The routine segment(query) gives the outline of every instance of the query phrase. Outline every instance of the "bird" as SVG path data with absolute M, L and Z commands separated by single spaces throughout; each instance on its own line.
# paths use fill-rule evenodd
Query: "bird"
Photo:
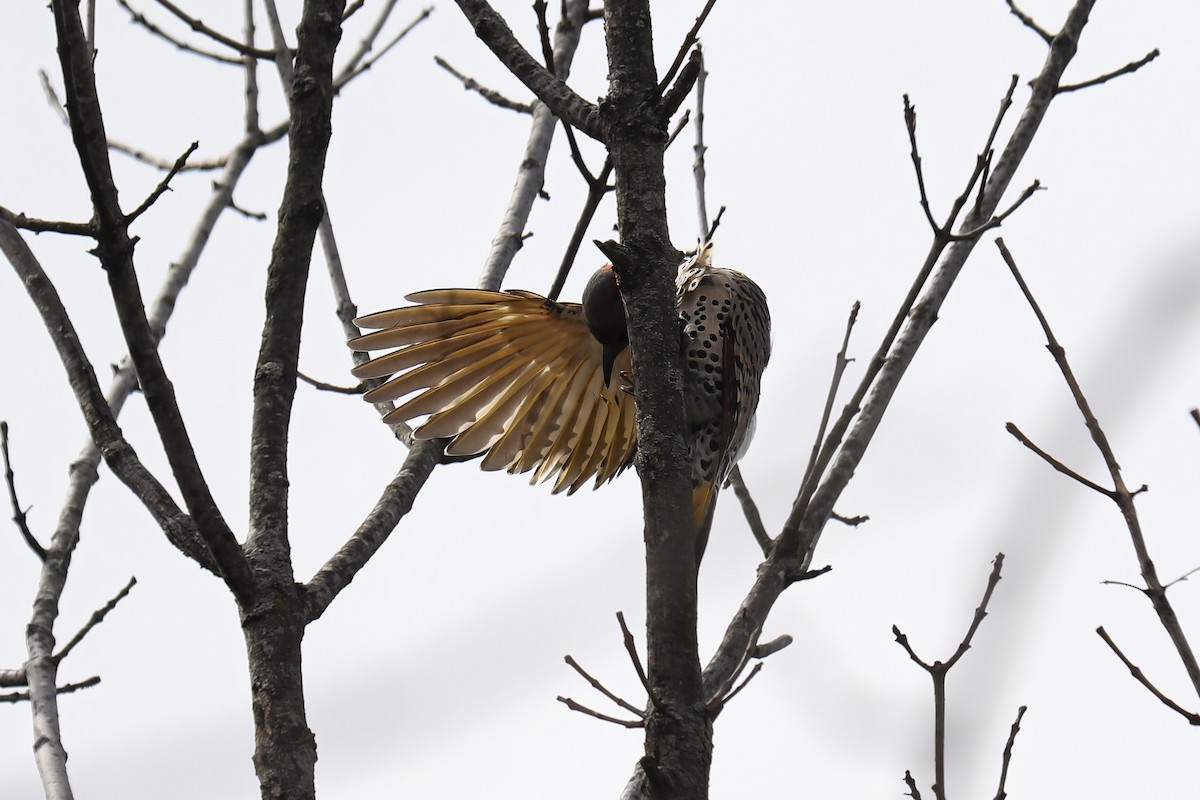
M 591 480 L 598 489 L 632 464 L 636 451 L 636 391 L 632 385 L 629 340 L 618 269 L 607 263 L 590 277 L 581 303 L 559 302 L 525 290 L 435 289 L 406 295 L 412 305 L 362 316 L 353 322 L 368 332 L 347 341 L 351 349 L 366 353 L 390 350 L 352 368 L 359 380 L 386 379 L 363 395 L 369 402 L 403 401 L 382 418 L 389 424 L 429 416 L 413 430 L 415 439 L 448 439 L 447 456 L 482 456 L 481 469 L 532 474 L 530 483 L 554 480 L 553 493 L 573 493 Z M 753 437 L 762 375 L 771 354 L 770 317 L 764 291 L 744 273 L 712 265 L 712 242 L 703 242 L 678 265 L 675 300 L 681 324 L 685 410 L 698 564 L 707 542 L 718 492 Z

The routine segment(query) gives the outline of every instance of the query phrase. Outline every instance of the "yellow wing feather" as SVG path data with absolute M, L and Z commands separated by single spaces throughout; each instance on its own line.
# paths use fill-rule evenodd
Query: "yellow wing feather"
M 389 350 L 352 370 L 359 379 L 391 377 L 365 395 L 372 402 L 404 400 L 384 418 L 390 423 L 429 416 L 414 432 L 420 439 L 451 438 L 446 452 L 455 455 L 484 455 L 482 468 L 520 473 L 533 472 L 531 483 L 555 478 L 554 492 L 573 492 L 594 476 L 596 486 L 613 478 L 631 463 L 636 446 L 633 400 L 615 380 L 604 386 L 601 348 L 587 328 L 579 304 L 557 303 L 530 292 L 445 289 L 414 293 L 406 298 L 417 305 L 367 315 L 354 321 L 362 327 L 378 329 L 349 341 L 351 348 L 365 352 Z M 629 371 L 628 351 L 620 355 L 614 372 Z

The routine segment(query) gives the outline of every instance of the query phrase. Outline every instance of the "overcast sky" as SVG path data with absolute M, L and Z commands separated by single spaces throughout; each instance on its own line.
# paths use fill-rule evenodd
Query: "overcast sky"
M 764 634 L 796 637 L 716 721 L 713 797 L 901 797 L 905 768 L 926 788 L 933 781 L 930 682 L 891 637 L 897 623 L 927 660 L 949 657 L 970 619 L 996 552 L 1007 553 L 1004 576 L 973 648 L 949 676 L 949 791 L 958 798 L 994 796 L 1003 745 L 1018 705 L 1029 705 L 1008 779 L 1010 797 L 1182 797 L 1195 795 L 1195 732 L 1133 681 L 1093 631 L 1101 623 L 1164 691 L 1197 710 L 1185 675 L 1144 597 L 1103 580 L 1138 582 L 1137 564 L 1116 507 L 1049 469 L 1004 432 L 1006 420 L 1101 484 L 1107 479 L 1035 323 L 988 235 L 970 259 L 837 510 L 872 518 L 856 531 L 830 525 L 813 562 L 833 572 L 787 591 Z M 1013 72 L 1022 78 L 1001 142 L 1013 126 L 1046 47 L 997 0 L 845 3 L 719 2 L 705 27 L 708 207 L 727 206 L 714 261 L 752 274 L 770 298 L 775 335 L 754 444 L 741 468 L 773 533 L 786 517 L 813 437 L 848 308 L 862 300 L 847 381 L 856 381 L 922 261 L 930 241 L 909 161 L 901 95 L 915 102 L 929 194 L 939 217 L 961 189 Z M 612 615 L 622 609 L 639 632 L 644 612 L 639 486 L 632 472 L 600 491 L 567 498 L 470 464 L 439 468 L 390 541 L 305 638 L 308 719 L 318 741 L 317 789 L 324 797 L 616 797 L 641 753 L 643 736 L 567 711 L 556 694 L 611 711 L 561 660 L 567 652 L 629 701 L 644 701 Z M 1196 528 L 1200 431 L 1186 412 L 1200 403 L 1200 6 L 1187 0 L 1123 3 L 1098 2 L 1065 80 L 1081 82 L 1161 48 L 1162 57 L 1135 75 L 1056 100 L 1015 181 L 1012 197 L 1036 178 L 1046 185 L 1001 231 L 1051 320 L 1133 486 L 1149 484 L 1138 510 L 1164 580 L 1200 565 Z M 63 682 L 101 675 L 102 684 L 60 700 L 70 774 L 78 798 L 256 797 L 246 655 L 228 590 L 175 551 L 105 467 L 87 510 L 56 633 L 63 642 L 134 574 L 138 587 L 61 667 Z M 433 55 L 518 100 L 529 96 L 493 59 L 452 4 L 440 2 L 431 18 L 337 101 L 325 192 L 354 297 L 363 312 L 393 307 L 415 289 L 475 285 L 515 177 L 530 119 L 489 105 L 435 65 Z M 267 265 L 287 154 L 285 142 L 258 154 L 235 198 L 268 222 L 225 214 L 172 320 L 161 351 L 210 485 L 235 530 L 245 529 L 251 384 Z M 171 159 L 199 139 L 198 159 L 223 155 L 241 136 L 241 71 L 176 52 L 106 2 L 99 7 L 97 72 L 109 136 Z M 306 580 L 350 534 L 395 472 L 405 453 L 362 400 L 299 388 L 292 431 L 292 540 L 298 580 Z M 48 540 L 86 431 L 49 339 L 19 281 L 0 269 L 0 417 L 8 421 L 19 490 L 34 531 Z M 37 69 L 61 87 L 49 10 L 21 3 L 0 33 L 0 205 L 32 216 L 84 220 L 91 212 L 69 135 L 44 100 Z M 58 286 L 102 381 L 124 350 L 102 272 L 80 239 L 25 236 Z M 760 554 L 730 493 L 722 497 L 701 576 L 701 655 L 706 660 L 752 581 Z M 558 139 L 529 232 L 505 286 L 547 291 L 586 190 Z M 185 174 L 136 226 L 138 275 L 148 295 L 183 248 L 214 176 Z M 12 528 L 0 535 L 0 667 L 19 667 L 39 567 Z M 321 380 L 350 384 L 349 360 L 319 255 L 310 284 L 300 368 Z M 0 799 L 39 797 L 27 705 L 0 706 Z M 676 246 L 696 239 L 689 130 L 668 155 L 669 213 Z M 703 3 L 656 4 L 657 62 L 663 70 Z M 602 28 L 586 27 L 571 84 L 588 99 L 605 91 Z M 120 423 L 150 469 L 169 475 L 143 402 L 134 396 Z M 112 156 L 125 207 L 135 207 L 161 176 L 121 155 Z M 1184 582 L 1171 593 L 1184 625 L 1200 643 L 1200 588 Z M 537 45 L 533 14 L 526 1 L 496 3 L 528 47 Z M 272 70 L 262 69 L 264 126 L 281 120 L 282 104 Z M 1029 1 L 1025 10 L 1056 31 L 1070 3 Z M 241 26 L 233 3 L 202 11 L 205 21 L 235 36 Z M 576 300 L 599 254 L 586 249 L 563 297 Z M 368 3 L 342 39 L 346 51 L 363 37 L 375 3 Z M 616 214 L 609 198 L 587 238 L 608 237 Z M 420 11 L 401 2 L 393 30 Z M 136 6 L 183 35 L 156 6 Z M 280 8 L 291 31 L 299 3 Z

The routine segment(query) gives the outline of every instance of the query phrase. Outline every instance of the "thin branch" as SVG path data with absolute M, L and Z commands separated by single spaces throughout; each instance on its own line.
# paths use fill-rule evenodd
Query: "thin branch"
M 1014 0 L 1005 0 L 1011 13 L 1015 16 L 1027 27 L 1039 35 L 1046 44 L 1051 44 L 1055 36 L 1037 24 L 1032 17 L 1027 14 L 1017 7 Z
M 568 87 L 563 78 L 551 73 L 531 56 L 518 41 L 502 17 L 484 0 L 455 0 L 479 37 L 505 66 L 557 116 L 594 139 L 601 140 L 599 111 L 595 105 L 585 100 Z M 560 71 L 564 69 L 556 54 L 555 67 Z M 574 25 L 576 38 L 583 19 L 579 14 L 580 25 Z
M 563 660 L 570 666 L 595 689 L 615 704 L 641 718 L 645 716 L 644 710 L 640 709 L 616 695 L 605 687 L 602 683 L 587 672 L 578 664 L 572 656 L 566 655 Z
M 607 184 L 613 170 L 612 160 L 607 158 L 600 174 L 589 181 L 589 191 L 578 219 L 547 297 L 556 301 L 574 264 L 588 229 L 604 197 L 613 187 Z
M 1118 461 L 1105 433 L 1089 404 L 1067 360 L 1065 351 L 1054 335 L 1047 320 L 1022 277 L 1013 258 L 1001 239 L 997 239 L 996 244 L 1039 323 L 1047 340 L 1047 347 L 1055 361 L 1072 395 L 1095 445 L 1103 459 L 1113 483 L 1113 489 L 1105 493 L 1118 507 L 1125 521 L 1146 588 L 1145 595 L 1149 599 L 1162 626 L 1173 644 L 1196 693 L 1200 698 L 1200 666 L 1158 574 L 1149 553 L 1135 505 L 1135 499 L 1146 487 L 1132 491 L 1126 486 Z
M 914 662 L 929 674 L 933 683 L 935 713 L 934 742 L 936 779 L 933 785 L 935 797 L 942 800 L 946 797 L 945 758 L 946 724 L 946 678 L 948 673 L 968 650 L 972 640 L 987 613 L 987 608 L 994 590 L 1001 577 L 1004 555 L 1000 552 L 994 560 L 983 597 L 973 616 L 969 627 L 954 654 L 945 662 L 939 660 L 929 663 L 918 656 L 911 646 L 906 635 L 895 625 L 891 628 L 895 639 Z
M 405 514 L 411 509 L 416 496 L 438 462 L 442 447 L 437 441 L 419 441 L 414 443 L 397 474 L 384 489 L 378 502 L 351 537 L 320 569 L 304 587 L 305 599 L 305 621 L 311 622 L 319 618 L 338 594 L 347 586 L 378 550 Z
M 802 487 L 816 482 L 821 476 L 816 473 L 817 465 L 822 443 L 825 439 L 828 425 L 845 370 L 854 359 L 848 358 L 848 344 L 861 307 L 860 301 L 855 301 L 852 306 L 848 315 L 841 348 L 835 356 L 835 364 L 818 429 L 802 479 Z
M 8 422 L 0 420 L 0 448 L 2 452 L 5 480 L 13 513 L 13 520 L 27 545 L 43 563 L 46 559 L 46 551 L 29 528 L 26 516 L 26 511 L 21 508 L 18 498 L 15 485 L 15 475 L 11 465 L 8 435 Z
M 708 73 L 704 66 L 702 47 L 697 46 L 696 51 L 699 55 L 700 68 L 695 82 L 696 96 L 696 111 L 694 119 L 695 141 L 694 147 L 693 174 L 696 189 L 695 194 L 700 235 L 707 241 L 709 225 L 705 187 L 706 181 L 706 166 L 705 157 L 707 148 L 704 142 L 704 108 L 705 84 Z
M 75 683 L 69 683 L 55 688 L 55 695 L 67 694 L 98 685 L 101 681 L 100 676 L 93 676 L 83 681 Z M 12 703 L 28 701 L 31 699 L 31 692 L 25 691 L 4 694 L 0 694 L 0 703 Z
M 163 171 L 173 170 L 175 163 L 154 155 L 142 150 L 111 139 L 108 144 L 110 150 L 132 158 L 137 161 Z M 216 158 L 196 161 L 182 166 L 177 172 L 209 171 L 223 169 L 226 165 L 228 155 Z
M 658 89 L 659 95 L 663 94 L 674 79 L 689 51 L 697 41 L 698 34 L 714 5 L 717 0 L 709 0 L 706 4 L 683 40 L 671 65 L 666 72 L 659 84 Z
M 117 0 L 118 5 L 128 13 L 132 22 L 141 26 L 154 36 L 173 46 L 180 51 L 189 53 L 224 64 L 241 66 L 241 59 L 203 49 L 190 44 L 168 33 L 151 21 L 141 12 L 134 9 L 124 0 Z
M 137 582 L 136 577 L 131 577 L 127 584 L 122 588 L 118 594 L 111 599 L 102 607 L 94 612 L 86 623 L 59 652 L 53 656 L 54 661 L 60 664 L 69 654 L 73 648 L 81 642 L 91 630 L 101 623 L 109 612 L 113 610 L 120 601 L 126 597 Z
M 369 70 L 383 58 L 413 30 L 433 13 L 433 6 L 427 6 L 420 13 L 395 35 L 374 55 L 364 61 L 352 71 L 346 71 L 334 81 L 335 92 L 339 92 L 348 83 Z
M 1069 477 L 1086 487 L 1111 499 L 1113 498 L 1113 491 L 1097 484 L 1067 466 L 1036 445 L 1012 422 L 1008 422 L 1005 429 L 1015 438 L 1056 470 Z
M 75 145 L 92 200 L 98 232 L 95 253 L 104 268 L 124 338 L 174 476 L 198 530 L 221 567 L 222 576 L 239 601 L 246 602 L 254 593 L 254 581 L 240 546 L 216 504 L 198 462 L 176 400 L 173 387 L 164 370 L 155 338 L 146 316 L 133 258 L 133 247 L 112 174 L 104 126 L 91 62 L 87 54 L 77 6 L 57 0 L 53 3 L 69 118 Z
M 917 143 L 916 131 L 917 127 L 917 116 L 915 108 L 911 103 L 907 92 L 903 97 L 905 123 L 910 143 L 910 157 L 914 166 L 919 192 L 919 201 L 927 221 L 935 236 L 943 236 L 946 231 L 934 220 L 926 188 L 921 159 Z
M 557 700 L 567 706 L 570 710 L 575 711 L 600 720 L 608 722 L 630 729 L 645 728 L 645 723 L 643 719 L 625 720 L 609 716 L 582 705 L 570 698 L 558 696 Z
M 921 800 L 921 794 L 912 775 L 910 770 L 905 771 L 904 781 L 909 790 L 907 795 L 916 800 Z
M 537 21 L 537 27 L 544 65 L 549 72 L 553 74 L 557 72 L 554 58 L 553 47 L 551 43 L 547 15 L 547 0 L 534 0 L 533 8 Z
M 355 69 L 372 50 L 376 41 L 393 12 L 399 0 L 386 0 L 365 36 L 361 39 L 358 46 L 345 62 L 339 75 L 341 77 L 353 73 Z M 349 7 L 343 15 L 343 25 L 350 11 Z
M 1160 51 L 1156 48 L 1142 58 L 1136 61 L 1129 63 L 1118 69 L 1089 80 L 1074 84 L 1060 86 L 1057 90 L 1059 94 L 1063 94 L 1084 89 L 1101 84 L 1120 76 L 1132 73 L 1154 60 L 1160 55 Z
M 307 375 L 302 372 L 298 371 L 297 376 L 300 380 L 312 386 L 318 390 L 351 395 L 360 395 L 367 391 L 366 387 L 361 381 L 358 385 L 348 387 L 324 382 L 315 379 Z
M 755 582 L 727 627 L 723 640 L 704 671 L 705 687 L 719 686 L 736 666 L 747 643 L 759 631 L 776 600 L 797 575 L 807 570 L 830 514 L 861 461 L 903 377 L 926 338 L 948 294 L 974 248 L 976 240 L 947 243 L 935 240 L 900 310 L 867 367 L 862 381 L 830 432 L 818 460 L 817 474 L 828 473 L 818 488 L 801 490 L 771 556 L 759 567 Z M 1062 30 L 1056 35 L 1024 109 L 1000 155 L 991 161 L 983 199 L 974 205 L 963 221 L 965 230 L 984 224 L 1001 202 L 1046 115 L 1064 70 L 1073 59 L 1094 0 L 1078 0 L 1068 15 Z M 997 130 L 1008 105 L 1003 101 L 992 128 Z M 981 175 L 985 167 L 976 165 Z
M 728 480 L 740 504 L 753 536 L 765 555 L 768 556 L 772 540 L 765 527 L 758 509 L 742 477 L 739 466 L 735 465 L 730 474 Z
M 28 217 L 23 213 L 15 213 L 0 206 L 0 218 L 6 221 L 14 227 L 38 233 L 47 232 L 53 232 L 68 235 L 75 235 L 93 238 L 96 232 L 93 223 L 78 223 L 65 221 L 47 220 Z
M 626 623 L 623 612 L 617 611 L 616 617 L 621 628 L 624 646 L 652 705 L 655 705 L 655 697 L 650 687 L 648 679 L 638 654 L 635 640 Z
M 133 222 L 154 204 L 169 187 L 170 180 L 182 170 L 191 154 L 199 147 L 198 141 L 193 141 L 188 148 L 174 163 L 152 193 L 133 211 L 125 215 L 125 222 L 128 224 Z
M 253 57 L 266 60 L 273 60 L 278 56 L 275 51 L 255 48 L 217 31 L 206 25 L 199 19 L 190 16 L 169 0 L 156 0 L 157 3 L 193 30 L 235 51 L 240 55 Z M 288 53 L 290 58 L 295 53 Z
M 1011 727 L 1009 736 L 1003 751 L 1002 764 L 998 789 L 994 800 L 1003 800 L 1007 797 L 1006 786 L 1008 771 L 1011 763 L 1012 753 L 1016 737 L 1019 732 L 1022 719 L 1028 708 L 1023 705 L 1019 707 L 1017 715 Z
M 1103 626 L 1096 628 L 1097 633 L 1122 662 L 1130 672 L 1133 678 L 1140 683 L 1167 707 L 1184 717 L 1192 726 L 1200 726 L 1200 714 L 1186 710 L 1159 690 L 1129 658 L 1124 654 L 1107 633 Z
M 460 81 L 466 91 L 474 91 L 494 105 L 520 113 L 529 114 L 533 111 L 532 103 L 524 103 L 512 100 L 497 91 L 484 86 L 472 78 L 461 73 L 440 56 L 435 56 L 434 59 L 437 64 Z

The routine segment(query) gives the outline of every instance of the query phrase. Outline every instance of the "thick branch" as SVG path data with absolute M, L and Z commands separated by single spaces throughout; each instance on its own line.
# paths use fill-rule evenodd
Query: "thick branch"
M 120 207 L 108 157 L 107 142 L 90 57 L 77 7 L 66 0 L 56 0 L 53 4 L 67 105 L 73 139 L 91 195 L 98 230 L 96 253 L 104 267 L 127 346 L 173 473 L 197 527 L 220 567 L 222 576 L 239 601 L 247 601 L 254 592 L 249 569 L 234 536 L 218 510 L 201 471 L 177 405 L 172 384 L 165 374 L 145 311 L 133 262 L 133 241 L 128 234 L 128 221 Z
M 553 114 L 595 139 L 602 139 L 597 107 L 586 101 L 567 86 L 564 80 L 552 74 L 526 51 L 518 41 L 505 21 L 485 0 L 455 0 L 473 27 L 477 35 L 492 51 L 505 67 L 550 108 Z

